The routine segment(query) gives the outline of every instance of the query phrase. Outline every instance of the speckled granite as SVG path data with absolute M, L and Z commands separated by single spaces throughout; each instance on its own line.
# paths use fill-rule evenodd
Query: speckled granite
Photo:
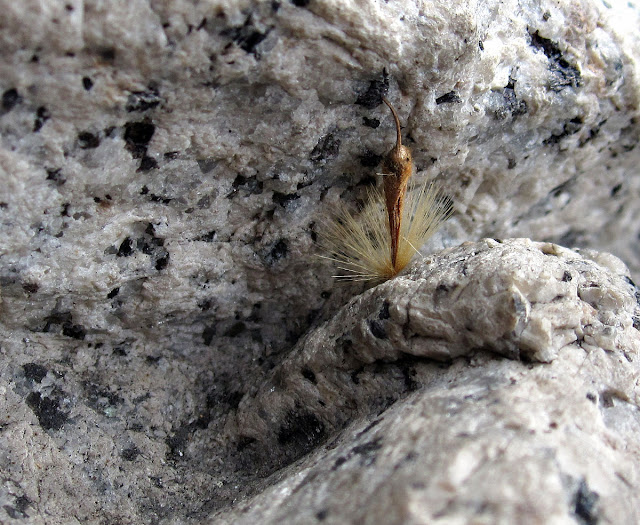
M 173 523 L 206 521 L 212 523 L 313 523 L 331 515 L 330 523 L 376 523 L 380 512 L 388 512 L 388 523 L 425 523 L 482 516 L 495 523 L 510 522 L 519 514 L 524 523 L 581 517 L 587 522 L 622 523 L 639 515 L 640 454 L 638 404 L 640 295 L 619 258 L 586 250 L 583 255 L 552 244 L 518 240 L 487 240 L 450 249 L 417 263 L 404 274 L 353 299 L 326 322 L 309 331 L 280 363 L 242 397 L 232 367 L 233 354 L 220 363 L 212 352 L 160 351 L 150 343 L 123 340 L 119 346 L 85 343 L 66 336 L 16 331 L 4 338 L 2 368 L 4 404 L 2 434 L 3 508 L 8 517 L 46 523 L 133 521 Z M 233 505 L 241 497 L 259 493 L 252 499 Z
M 450 249 L 415 266 L 408 272 L 353 299 L 328 322 L 310 332 L 260 386 L 243 398 L 233 418 L 228 419 L 229 442 L 236 441 L 239 455 L 250 458 L 252 473 L 264 468 L 265 474 L 309 454 L 268 491 L 239 506 L 237 512 L 218 514 L 230 523 L 313 523 L 323 521 L 317 514 L 331 517 L 328 523 L 551 523 L 559 517 L 570 523 L 576 514 L 588 523 L 632 523 L 640 514 L 640 444 L 632 433 L 640 429 L 640 387 L 640 305 L 624 265 L 614 256 L 592 252 L 581 255 L 556 245 L 520 240 L 487 240 Z M 581 517 L 574 500 L 579 489 L 596 494 L 600 504 Z
M 248 454 L 229 459 L 228 446 L 240 400 L 285 360 L 298 340 L 363 288 L 334 285 L 329 268 L 314 256 L 320 219 L 341 199 L 356 203 L 374 182 L 380 157 L 393 142 L 393 124 L 379 97 L 384 91 L 399 110 L 406 142 L 413 148 L 418 179 L 439 179 L 457 211 L 428 250 L 452 247 L 470 238 L 522 236 L 616 253 L 638 275 L 640 123 L 639 18 L 636 4 L 589 1 L 469 3 L 283 1 L 157 2 L 37 1 L 0 3 L 0 362 L 2 470 L 6 473 L 0 493 L 0 519 L 34 523 L 105 522 L 195 522 L 266 485 L 246 480 Z

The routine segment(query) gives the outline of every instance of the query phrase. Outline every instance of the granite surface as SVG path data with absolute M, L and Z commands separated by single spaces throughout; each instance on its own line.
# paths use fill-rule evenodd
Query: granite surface
M 557 409 L 576 418 L 580 436 L 549 442 L 531 437 L 533 449 L 572 454 L 583 435 L 596 454 L 613 444 L 602 474 L 585 463 L 558 463 L 552 483 L 564 480 L 544 516 L 574 516 L 560 505 L 562 497 L 594 502 L 597 493 L 604 522 L 637 516 L 638 501 L 625 496 L 626 509 L 614 513 L 610 473 L 626 487 L 637 489 L 637 473 L 616 466 L 637 453 L 637 386 L 614 379 L 634 376 L 635 328 L 610 325 L 596 312 L 606 311 L 616 323 L 630 313 L 631 284 L 640 274 L 640 15 L 633 2 L 560 1 L 464 3 L 291 1 L 0 1 L 0 520 L 18 523 L 196 523 L 205 519 L 227 521 L 240 518 L 240 501 L 251 502 L 267 522 L 299 504 L 329 521 L 333 512 L 285 495 L 298 477 L 311 472 L 319 484 L 329 479 L 327 443 L 335 442 L 339 455 L 360 443 L 356 434 L 375 418 L 391 412 L 378 427 L 382 457 L 435 444 L 422 441 L 415 446 L 396 440 L 397 417 L 415 418 L 417 427 L 440 429 L 448 408 L 444 401 L 425 413 L 433 397 L 450 395 L 443 388 L 453 369 L 459 377 L 498 378 L 520 373 L 533 393 L 532 427 L 542 429 L 555 405 L 548 400 L 563 390 L 573 392 Z M 319 355 L 333 346 L 320 340 L 342 323 L 346 332 L 357 317 L 344 316 L 342 306 L 359 296 L 362 324 L 381 306 L 367 299 L 378 293 L 405 295 L 406 280 L 388 282 L 379 292 L 365 292 L 363 285 L 336 285 L 332 268 L 317 258 L 317 236 L 323 219 L 340 200 L 356 205 L 377 181 L 380 159 L 394 141 L 394 125 L 380 98 L 382 93 L 398 108 L 405 140 L 416 160 L 416 181 L 436 179 L 454 204 L 455 214 L 424 252 L 467 250 L 464 240 L 523 237 L 580 248 L 584 257 L 558 247 L 560 265 L 575 257 L 597 274 L 599 287 L 585 286 L 579 301 L 553 304 L 548 295 L 574 293 L 578 285 L 532 272 L 531 256 L 544 268 L 551 263 L 526 241 L 478 245 L 507 250 L 503 263 L 521 295 L 504 292 L 505 304 L 481 301 L 496 265 L 492 259 L 479 263 L 460 304 L 446 303 L 450 318 L 427 322 L 441 308 L 428 297 L 439 292 L 434 280 L 412 314 L 418 340 L 439 335 L 416 349 L 399 336 L 383 343 L 363 328 L 356 358 L 374 368 L 345 370 L 343 389 L 353 377 L 366 385 L 358 397 L 334 398 L 317 414 L 314 399 L 293 363 L 313 347 Z M 428 499 L 399 498 L 389 512 L 406 512 L 408 524 L 436 514 Z M 506 519 L 526 494 L 488 501 L 489 517 Z M 352 519 L 370 524 L 389 501 L 371 492 L 371 509 L 360 508 Z M 477 411 L 496 433 L 510 418 L 477 404 Z M 417 262 L 416 272 L 444 271 L 451 254 Z M 275 393 L 279 403 L 270 408 L 269 384 L 278 373 L 291 392 Z M 532 452 L 531 483 L 542 484 L 540 456 Z M 501 323 L 525 323 L 518 335 L 490 331 Z M 487 324 L 468 328 L 462 320 L 487 309 Z M 421 484 L 417 468 L 436 468 L 434 463 L 418 463 L 401 479 Z M 470 517 L 476 505 L 457 499 L 452 511 Z M 555 385 L 546 398 L 541 384 L 568 375 L 573 383 Z M 516 403 L 501 386 L 495 398 L 508 405 Z M 368 360 L 406 364 L 376 369 Z M 436 382 L 411 378 L 412 366 Z M 354 486 L 354 502 L 373 487 Z M 492 455 L 490 440 L 470 440 Z M 459 273 L 448 275 L 447 287 L 464 281 Z M 508 454 L 497 469 L 517 468 Z M 393 480 L 388 491 L 404 491 L 408 485 Z M 512 442 L 526 446 L 523 435 L 515 432 Z M 340 506 L 329 493 L 326 509 Z

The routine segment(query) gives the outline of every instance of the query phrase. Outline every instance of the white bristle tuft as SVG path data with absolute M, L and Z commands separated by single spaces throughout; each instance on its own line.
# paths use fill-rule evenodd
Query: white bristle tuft
M 320 257 L 331 260 L 342 273 L 333 277 L 343 280 L 381 282 L 392 278 L 404 268 L 423 245 L 452 213 L 452 206 L 450 201 L 444 197 L 433 183 L 427 183 L 407 192 L 403 213 L 396 265 L 392 265 L 390 233 L 384 195 L 380 189 L 369 190 L 367 202 L 358 215 L 354 215 L 342 204 L 332 220 L 324 225 L 324 230 L 321 234 L 321 245 L 327 254 Z

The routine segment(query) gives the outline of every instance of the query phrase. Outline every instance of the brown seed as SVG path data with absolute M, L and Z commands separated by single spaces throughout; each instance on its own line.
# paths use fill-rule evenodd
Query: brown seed
M 382 99 L 392 112 L 395 121 L 397 134 L 396 143 L 383 160 L 384 185 L 385 201 L 389 222 L 389 229 L 391 241 L 391 260 L 395 270 L 399 270 L 396 266 L 404 202 L 408 181 L 413 171 L 413 165 L 411 152 L 407 147 L 402 145 L 400 121 L 395 110 L 389 101 L 384 96 Z

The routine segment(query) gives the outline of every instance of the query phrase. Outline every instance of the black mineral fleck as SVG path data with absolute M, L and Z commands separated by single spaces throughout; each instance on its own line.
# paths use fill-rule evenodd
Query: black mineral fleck
M 69 417 L 59 409 L 59 400 L 48 397 L 42 397 L 39 392 L 30 392 L 26 398 L 26 403 L 36 416 L 41 427 L 46 430 L 60 430 Z
M 315 163 L 322 163 L 336 157 L 339 153 L 341 141 L 331 133 L 330 133 L 320 139 L 310 154 L 310 160 Z
M 155 267 L 156 270 L 160 271 L 164 269 L 168 266 L 170 257 L 170 253 L 167 253 L 161 256 L 156 260 Z
M 206 346 L 210 346 L 213 341 L 217 331 L 215 325 L 210 325 L 206 327 L 205 327 L 202 333 L 203 342 Z
M 39 287 L 37 283 L 27 282 L 23 282 L 22 287 L 24 291 L 30 294 L 38 293 Z
M 263 191 L 263 182 L 258 180 L 255 176 L 248 177 L 238 174 L 234 180 L 232 184 L 232 190 L 225 196 L 228 198 L 233 198 L 240 189 L 246 192 L 247 195 L 257 194 L 261 194 Z
M 458 94 L 454 90 L 444 94 L 436 98 L 436 104 L 438 105 L 450 103 L 460 103 L 461 99 Z
M 380 310 L 378 316 L 380 320 L 385 320 L 390 318 L 390 311 L 389 313 L 390 304 L 388 301 L 384 301 Z
M 130 257 L 133 253 L 133 243 L 130 237 L 126 237 L 122 242 L 119 247 L 116 256 L 121 257 Z
M 596 525 L 599 520 L 599 514 L 597 510 L 597 504 L 600 496 L 597 493 L 590 490 L 585 480 L 582 479 L 574 496 L 574 513 L 578 522 L 582 525 Z
M 29 518 L 29 514 L 26 512 L 28 507 L 32 505 L 31 500 L 26 496 L 23 495 L 15 497 L 13 505 L 4 505 L 3 508 L 11 519 L 19 520 L 24 520 L 25 518 Z
M 510 76 L 506 86 L 502 89 L 503 106 L 496 111 L 496 118 L 500 120 L 506 118 L 509 114 L 514 118 L 527 113 L 528 111 L 528 107 L 526 101 L 518 99 L 515 89 L 516 80 Z
M 364 118 L 363 116 L 363 124 L 368 127 L 375 129 L 379 127 L 380 125 L 380 120 L 376 118 L 369 118 L 365 116 Z
M 366 91 L 358 95 L 355 103 L 364 107 L 367 109 L 373 109 L 382 104 L 382 97 L 387 95 L 389 87 L 389 81 L 387 72 L 384 69 L 381 79 L 375 79 L 371 81 Z
M 365 152 L 359 157 L 360 163 L 363 167 L 374 168 L 379 165 L 382 160 L 382 156 L 378 155 L 373 152 L 369 150 L 365 150 Z
M 147 119 L 146 120 L 135 122 L 127 122 L 125 125 L 124 139 L 128 150 L 133 154 L 134 158 L 141 158 L 145 155 L 147 146 L 153 136 L 156 127 Z
M 224 332 L 224 336 L 229 337 L 236 337 L 240 335 L 246 331 L 246 327 L 245 323 L 241 321 L 237 321 L 232 325 Z
M 264 262 L 269 266 L 274 264 L 287 256 L 288 252 L 288 245 L 285 239 L 280 239 L 273 244 L 264 257 Z
M 97 148 L 100 144 L 100 140 L 98 135 L 92 133 L 87 131 L 83 131 L 78 134 L 78 144 L 81 149 L 93 149 Z
M 241 27 L 236 27 L 223 31 L 223 35 L 226 35 L 230 37 L 236 45 L 246 52 L 252 54 L 257 58 L 260 58 L 256 48 L 266 37 L 268 33 L 268 30 L 263 32 L 255 28 L 250 15 Z
M 98 54 L 103 60 L 107 61 L 111 61 L 115 60 L 116 52 L 115 48 L 109 47 L 104 47 L 106 48 L 101 48 L 98 50 Z
M 379 437 L 360 445 L 355 446 L 351 449 L 350 454 L 360 456 L 360 461 L 361 465 L 368 466 L 375 464 L 377 457 L 377 451 L 382 447 L 381 440 Z
M 127 448 L 122 451 L 121 456 L 125 461 L 134 461 L 141 453 L 139 449 L 135 446 L 132 446 Z
M 62 334 L 73 339 L 84 340 L 86 335 L 86 329 L 82 325 L 70 323 L 65 323 L 62 327 Z
M 47 374 L 48 370 L 43 366 L 36 363 L 27 363 L 22 366 L 24 376 L 28 379 L 37 383 L 40 383 Z
M 552 75 L 549 85 L 549 89 L 557 93 L 567 87 L 571 87 L 576 88 L 582 85 L 582 81 L 581 74 L 578 68 L 565 59 L 557 43 L 540 35 L 538 30 L 533 33 L 530 32 L 531 46 L 534 48 L 542 51 L 548 59 L 549 64 L 548 68 Z
M 40 106 L 37 110 L 33 128 L 33 132 L 39 132 L 46 122 L 50 119 L 51 115 L 48 109 L 44 106 Z
M 9 112 L 18 104 L 22 101 L 22 97 L 20 96 L 18 92 L 14 87 L 5 91 L 2 96 L 2 100 L 1 104 L 4 112 Z
M 544 145 L 553 145 L 557 144 L 566 137 L 576 134 L 582 128 L 583 122 L 582 118 L 578 116 L 568 120 L 563 123 L 563 128 L 561 132 L 553 134 L 550 137 L 546 138 L 543 142 Z
M 64 184 L 67 180 L 62 176 L 60 168 L 47 168 L 46 171 L 47 175 L 46 180 L 53 181 L 60 185 Z
M 272 198 L 273 202 L 285 208 L 292 202 L 300 198 L 300 196 L 296 193 L 287 194 L 275 191 L 273 192 Z
M 146 172 L 158 168 L 158 164 L 156 160 L 152 157 L 144 155 L 141 160 L 137 172 Z

